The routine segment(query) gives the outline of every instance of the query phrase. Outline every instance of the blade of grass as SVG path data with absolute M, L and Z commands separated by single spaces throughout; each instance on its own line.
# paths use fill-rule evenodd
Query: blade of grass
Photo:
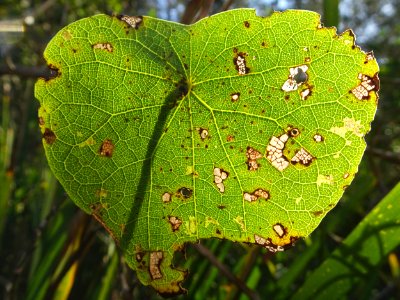
M 107 270 L 101 281 L 101 286 L 98 294 L 96 298 L 96 299 L 101 300 L 106 300 L 111 298 L 110 296 L 113 286 L 113 284 L 116 279 L 117 271 L 118 271 L 119 257 L 118 252 L 116 252 L 114 247 L 114 252 L 112 255 L 108 265 Z
M 365 290 L 372 274 L 376 273 L 376 268 L 384 261 L 391 251 L 400 245 L 400 221 L 399 217 L 400 213 L 400 207 L 398 203 L 400 196 L 400 182 L 391 191 L 360 223 L 337 249 L 309 276 L 303 285 L 291 299 L 343 299 L 350 291 L 354 292 L 359 285 Z
M 36 262 L 34 261 L 31 268 L 31 273 L 27 285 L 27 291 L 26 300 L 39 300 L 44 298 L 51 282 L 52 275 L 58 264 L 58 258 L 65 246 L 68 236 L 67 237 L 68 232 L 66 228 L 68 224 L 64 221 L 71 219 L 77 208 L 69 201 L 67 201 L 59 208 L 58 212 L 54 218 L 49 224 L 38 242 L 38 250 L 35 250 L 34 258 L 36 256 Z
M 0 130 L 0 186 L 1 184 L 0 193 L 0 250 L 2 247 L 3 233 L 8 212 L 8 206 L 11 189 L 13 182 L 13 170 L 9 170 L 12 147 L 14 139 L 14 130 L 10 126 L 10 98 L 7 91 L 6 84 L 4 82 L 3 91 L 4 93 L 2 97 L 2 112 L 1 116 L 2 120 Z

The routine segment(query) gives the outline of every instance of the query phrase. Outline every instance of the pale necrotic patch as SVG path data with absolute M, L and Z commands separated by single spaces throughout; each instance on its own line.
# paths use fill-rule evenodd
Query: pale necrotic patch
M 319 143 L 320 142 L 324 141 L 324 138 L 319 134 L 315 134 L 313 138 L 315 142 Z
M 163 252 L 161 251 L 150 252 L 149 271 L 150 275 L 153 280 L 160 279 L 163 277 L 160 267 L 163 257 Z
M 234 93 L 232 94 L 231 95 L 231 101 L 234 102 L 238 101 L 240 97 L 240 93 Z
M 224 193 L 225 189 L 224 183 L 223 183 L 225 179 L 227 179 L 229 175 L 227 172 L 219 168 L 214 168 L 213 174 L 214 176 L 214 182 L 221 193 Z
M 258 169 L 259 167 L 259 163 L 258 165 L 257 159 L 261 159 L 262 158 L 262 154 L 258 151 L 251 147 L 247 147 L 246 155 L 247 159 L 248 170 L 253 171 Z
M 252 202 L 256 201 L 261 198 L 267 200 L 270 198 L 269 192 L 265 190 L 261 189 L 257 189 L 252 193 L 244 192 L 243 195 L 244 200 L 249 201 L 247 202 Z
M 167 203 L 171 202 L 171 194 L 167 192 L 166 192 L 162 195 L 162 199 L 163 203 Z
M 286 231 L 282 224 L 278 223 L 273 226 L 273 229 L 277 235 L 281 238 L 285 236 L 286 232 Z
M 106 51 L 111 53 L 112 51 L 113 53 L 113 48 L 111 44 L 109 43 L 97 43 L 92 46 L 94 50 L 95 49 L 106 50 Z
M 288 167 L 289 166 L 289 162 L 285 156 L 283 154 L 283 150 L 287 141 L 289 137 L 286 133 L 278 137 L 272 136 L 271 140 L 269 142 L 266 153 L 267 159 L 274 167 L 280 171 L 282 171 Z
M 119 16 L 119 19 L 125 22 L 133 28 L 137 30 L 143 21 L 143 17 L 141 16 L 133 16 L 121 15 L 123 16 Z
M 378 76 L 376 75 L 372 78 L 366 75 L 364 75 L 360 73 L 358 77 L 361 81 L 361 82 L 358 86 L 351 90 L 351 91 L 355 97 L 359 100 L 366 100 L 370 98 L 369 93 L 372 91 L 378 91 L 380 85 Z
M 311 91 L 308 87 L 307 89 L 302 90 L 300 93 L 302 100 L 307 100 L 307 98 L 311 95 Z
M 313 160 L 314 158 L 312 155 L 303 148 L 299 149 L 290 161 L 294 164 L 299 163 L 305 166 L 309 166 Z
M 235 65 L 236 69 L 237 70 L 239 75 L 244 75 L 248 73 L 249 72 L 249 68 L 246 65 L 246 61 L 245 57 L 247 56 L 247 53 L 239 52 L 241 53 L 238 53 L 234 60 Z
M 372 51 L 367 53 L 366 54 L 365 60 L 364 62 L 365 64 L 369 62 L 367 61 L 371 61 L 375 59 L 373 52 Z
M 168 219 L 173 231 L 174 232 L 178 230 L 179 230 L 180 225 L 181 227 L 182 222 L 179 218 L 174 216 L 170 216 Z
M 292 68 L 289 69 L 289 74 L 288 78 L 282 86 L 282 90 L 286 92 L 289 92 L 297 90 L 299 86 L 300 86 L 308 80 L 307 69 L 308 71 L 308 66 L 306 65 L 303 65 Z
M 204 140 L 208 137 L 209 133 L 209 131 L 207 129 L 203 128 L 199 128 L 199 131 L 200 137 L 203 141 Z
M 254 237 L 256 244 L 258 244 L 262 246 L 271 252 L 284 251 L 284 247 L 277 245 L 273 244 L 270 238 L 266 238 L 256 235 L 254 235 Z

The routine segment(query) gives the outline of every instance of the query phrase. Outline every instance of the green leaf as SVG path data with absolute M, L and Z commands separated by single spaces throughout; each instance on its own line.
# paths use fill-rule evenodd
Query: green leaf
M 376 272 L 376 269 L 390 252 L 400 245 L 400 222 L 399 218 L 400 210 L 398 203 L 400 196 L 400 184 L 397 184 L 392 190 L 361 222 L 335 251 L 313 273 L 308 276 L 306 281 L 303 285 L 293 297 L 293 299 L 332 299 L 344 299 L 348 293 L 352 291 L 361 298 L 369 298 L 371 294 L 363 295 L 368 290 L 368 282 L 371 278 L 371 272 Z
M 215 15 L 188 26 L 149 17 L 136 17 L 99 15 L 78 21 L 61 30 L 48 45 L 44 55 L 54 74 L 51 79 L 37 81 L 35 93 L 40 102 L 39 121 L 43 135 L 43 143 L 50 166 L 74 202 L 102 223 L 124 251 L 127 261 L 144 284 L 151 285 L 164 295 L 183 292 L 180 286 L 186 272 L 173 267 L 173 254 L 186 243 L 214 237 L 259 244 L 271 251 L 281 251 L 291 246 L 299 238 L 309 235 L 334 206 L 353 179 L 365 148 L 364 137 L 375 114 L 379 84 L 377 63 L 372 54 L 362 52 L 354 43 L 354 36 L 351 30 L 337 36 L 335 28 L 322 28 L 319 15 L 308 11 L 288 11 L 265 18 L 256 16 L 253 9 L 239 9 Z

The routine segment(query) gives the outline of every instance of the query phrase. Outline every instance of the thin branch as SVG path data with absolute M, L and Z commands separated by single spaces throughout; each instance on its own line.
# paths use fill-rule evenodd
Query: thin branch
M 225 1 L 221 9 L 221 11 L 225 11 L 228 10 L 233 3 L 235 1 L 231 0 L 226 0 L 228 1 Z
M 11 67 L 7 65 L 0 65 L 0 76 L 7 75 L 15 75 L 24 78 L 37 78 L 41 77 L 42 78 L 49 79 L 51 76 L 51 70 L 48 68 L 43 66 L 39 67 L 35 67 L 19 65 L 14 67 Z
M 207 16 L 209 13 L 214 3 L 214 0 L 192 0 L 187 3 L 186 8 L 183 15 L 182 14 L 181 23 L 186 24 L 191 24 Z
M 254 291 L 249 288 L 244 282 L 237 277 L 223 264 L 219 261 L 209 249 L 200 244 L 193 244 L 194 248 L 202 255 L 208 259 L 218 270 L 242 291 L 251 299 L 254 300 L 260 300 L 260 298 L 258 294 Z

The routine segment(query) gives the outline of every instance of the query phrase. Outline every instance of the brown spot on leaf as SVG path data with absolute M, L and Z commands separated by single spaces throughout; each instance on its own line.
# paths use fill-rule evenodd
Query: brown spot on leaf
M 225 189 L 224 183 L 223 182 L 229 177 L 229 173 L 226 171 L 220 168 L 215 167 L 213 171 L 214 178 L 214 182 L 221 193 L 224 193 Z
M 231 100 L 232 102 L 236 102 L 238 101 L 240 97 L 240 93 L 238 92 L 234 92 L 236 93 L 232 93 L 230 96 L 231 96 Z
M 228 135 L 227 138 L 227 142 L 233 142 L 234 140 L 234 136 L 232 135 Z
M 248 28 L 250 27 L 250 23 L 247 21 L 245 21 L 244 24 L 245 27 Z
M 374 60 L 375 58 L 372 50 L 371 52 L 367 52 L 365 58 L 364 64 L 366 64 L 370 61 Z
M 315 142 L 320 143 L 318 142 L 322 142 L 324 141 L 324 137 L 321 135 L 317 133 L 316 133 L 313 138 Z
M 278 223 L 277 222 L 274 226 L 273 224 L 273 229 L 277 235 L 281 238 L 283 238 L 287 233 L 287 228 L 285 228 L 282 224 Z
M 114 145 L 110 139 L 105 139 L 107 140 L 104 140 L 100 147 L 99 152 L 100 156 L 107 157 L 112 157 L 114 150 Z
M 220 208 L 221 210 L 226 208 L 226 206 L 224 205 L 219 205 L 217 206 L 219 210 Z
M 45 125 L 45 121 L 44 121 L 43 117 L 39 117 L 38 122 L 39 120 L 39 125 L 41 126 Z
M 274 252 L 280 251 L 284 251 L 285 248 L 281 246 L 277 245 L 272 242 L 271 238 L 266 238 L 256 235 L 254 235 L 254 237 L 256 244 L 258 244 L 262 246 L 271 252 L 276 253 Z
M 149 271 L 150 275 L 153 280 L 160 279 L 164 276 L 162 275 L 160 267 L 163 257 L 163 252 L 161 251 L 150 252 L 149 267 Z
M 203 128 L 198 128 L 198 130 L 200 137 L 203 141 L 209 136 L 209 131 L 207 129 Z
M 301 99 L 303 100 L 307 100 L 309 96 L 310 97 L 312 94 L 312 90 L 311 90 L 308 88 L 304 89 L 300 92 Z
M 299 163 L 304 166 L 309 166 L 315 158 L 307 151 L 303 148 L 300 148 L 302 149 L 296 151 L 295 155 L 292 157 L 291 162 L 294 165 L 298 163 Z
M 173 231 L 174 232 L 178 230 L 179 230 L 180 225 L 181 227 L 182 221 L 177 217 L 173 216 L 169 216 L 168 219 Z
M 246 161 L 248 168 L 249 171 L 253 171 L 258 169 L 259 167 L 257 160 L 262 158 L 263 156 L 260 152 L 249 146 L 248 145 L 246 153 L 247 161 Z
M 171 202 L 171 199 L 172 195 L 170 193 L 166 192 L 162 195 L 162 199 L 163 203 L 167 203 Z
M 143 17 L 141 16 L 134 16 L 120 15 L 116 17 L 122 21 L 123 21 L 131 27 L 135 29 L 138 29 L 143 23 Z
M 379 78 L 377 73 L 372 77 L 360 73 L 358 77 L 361 81 L 359 85 L 354 88 L 350 91 L 358 100 L 368 100 L 370 97 L 369 93 L 372 91 L 378 92 L 380 88 L 380 83 Z
M 244 192 L 243 195 L 244 200 L 251 202 L 257 201 L 257 200 L 261 198 L 265 200 L 268 200 L 270 197 L 270 195 L 268 191 L 260 188 L 258 189 L 257 189 L 252 193 Z
M 139 251 L 141 252 L 137 252 L 135 256 L 137 262 L 141 262 L 143 259 L 145 255 L 145 252 Z
M 51 129 L 47 128 L 45 128 L 45 130 L 42 137 L 43 137 L 43 138 L 48 145 L 50 145 L 54 143 L 56 139 L 56 135 L 55 134 Z
M 178 197 L 184 197 L 182 198 L 187 199 L 191 197 L 193 192 L 191 189 L 184 187 L 183 187 L 178 190 Z
M 322 215 L 323 213 L 324 212 L 320 210 L 318 211 L 314 211 L 313 214 L 315 217 L 318 217 Z
M 95 49 L 105 50 L 110 53 L 113 52 L 113 48 L 112 44 L 107 42 L 108 43 L 97 43 L 92 45 L 92 48 Z
M 292 137 L 296 137 L 300 134 L 300 130 L 297 128 L 290 128 L 288 132 L 289 136 Z
M 238 75 L 243 75 L 248 74 L 250 70 L 246 65 L 246 58 L 248 54 L 243 52 L 240 52 L 236 54 L 233 61 L 236 69 L 238 71 Z

